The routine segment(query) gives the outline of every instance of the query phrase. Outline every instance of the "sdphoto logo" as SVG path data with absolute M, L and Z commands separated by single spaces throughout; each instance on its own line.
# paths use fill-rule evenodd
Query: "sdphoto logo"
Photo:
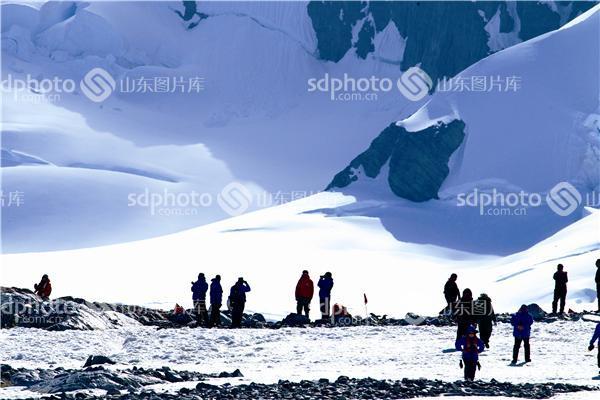
M 243 214 L 250 206 L 252 202 L 252 192 L 245 186 L 238 182 L 232 182 L 223 188 L 217 197 L 217 202 L 223 211 L 224 211 L 231 216 L 237 216 Z
M 339 77 L 333 76 L 326 72 L 322 78 L 311 78 L 307 80 L 308 88 L 308 92 L 322 92 L 329 93 L 331 101 L 348 101 L 355 100 L 362 101 L 366 100 L 371 101 L 377 100 L 379 95 L 391 92 L 397 89 L 406 98 L 411 101 L 418 101 L 427 96 L 433 87 L 433 83 L 431 77 L 424 71 L 417 67 L 411 67 L 403 73 L 396 80 L 389 77 L 380 77 L 373 75 L 366 77 L 355 77 L 351 76 L 346 73 Z
M 411 67 L 401 75 L 397 82 L 397 88 L 406 98 L 412 101 L 418 101 L 427 96 L 433 85 L 431 77 L 423 70 L 417 67 Z
M 113 77 L 104 69 L 97 67 L 89 71 L 80 82 L 80 88 L 85 96 L 92 101 L 98 103 L 104 101 L 112 94 L 116 87 L 116 83 Z
M 567 216 L 574 212 L 579 207 L 582 202 L 582 198 L 581 194 L 574 186 L 567 182 L 561 182 L 554 186 L 546 196 L 546 201 L 551 210 L 561 216 Z

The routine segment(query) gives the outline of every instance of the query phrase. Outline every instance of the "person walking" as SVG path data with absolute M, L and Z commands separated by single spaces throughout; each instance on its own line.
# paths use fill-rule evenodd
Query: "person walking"
M 597 312 L 599 312 L 600 314 L 600 259 L 597 259 L 595 263 L 597 269 L 595 277 L 596 288 L 597 290 L 597 296 L 598 308 Z
M 204 273 L 199 273 L 197 281 L 192 283 L 191 292 L 192 290 L 192 297 L 197 319 L 197 326 L 208 326 L 209 319 L 208 318 L 208 314 L 206 306 L 206 293 L 208 290 L 208 285 Z
M 484 342 L 486 348 L 490 348 L 489 343 L 493 329 L 493 325 L 497 325 L 497 319 L 492 304 L 491 298 L 486 293 L 482 293 L 477 300 L 475 306 L 475 312 L 479 328 L 481 340 Z
M 456 340 L 455 346 L 456 350 L 462 352 L 461 365 L 460 363 L 462 369 L 464 366 L 464 379 L 467 381 L 474 381 L 477 368 L 481 367 L 479 363 L 479 353 L 484 351 L 484 342 L 476 336 L 477 331 L 473 326 L 469 326 L 466 330 L 466 334 L 460 338 Z
M 459 339 L 466 334 L 466 331 L 468 327 L 477 323 L 477 319 L 474 313 L 474 305 L 473 301 L 472 292 L 469 288 L 465 288 L 463 292 L 461 299 L 456 305 L 453 313 L 457 323 L 457 334 L 456 339 Z
M 596 340 L 599 340 L 598 355 L 598 361 L 597 359 L 598 364 L 598 368 L 600 368 L 600 323 L 597 323 L 594 333 L 591 340 L 589 344 L 588 350 L 591 351 L 594 349 Z
M 511 365 L 515 365 L 517 363 L 520 349 L 522 342 L 524 344 L 525 362 L 531 362 L 530 349 L 530 341 L 531 327 L 533 323 L 533 318 L 529 312 L 527 305 L 522 305 L 517 313 L 512 315 L 511 320 L 511 324 L 513 327 L 514 344 L 513 351 L 513 357 Z
M 334 284 L 331 272 L 327 272 L 321 276 L 318 282 L 319 292 L 320 308 L 322 319 L 326 319 L 330 317 L 331 301 L 331 291 Z
M 444 286 L 444 296 L 447 303 L 448 310 L 451 312 L 453 307 L 460 298 L 460 291 L 457 285 L 457 274 L 452 273 L 450 277 L 447 281 Z
M 231 287 L 230 292 L 229 301 L 231 308 L 232 328 L 241 328 L 241 324 L 246 301 L 246 293 L 251 291 L 251 289 L 249 285 L 244 279 L 243 277 L 240 277 L 235 284 Z
M 223 290 L 220 282 L 221 280 L 221 275 L 217 275 L 211 280 L 210 289 L 210 316 L 209 327 L 214 327 L 220 325 L 220 309 L 222 305 L 222 296 Z
M 557 306 L 560 301 L 560 314 L 564 313 L 567 292 L 567 288 L 568 276 L 566 271 L 564 271 L 564 267 L 562 264 L 558 264 L 557 269 L 553 276 L 555 282 L 554 297 L 552 304 L 552 313 L 555 314 L 557 313 Z
M 51 283 L 47 274 L 44 274 L 38 284 L 34 284 L 34 293 L 40 297 L 44 300 L 48 300 L 50 295 L 52 291 L 52 287 Z
M 297 303 L 297 314 L 301 315 L 303 310 L 307 318 L 309 317 L 310 307 L 310 303 L 312 299 L 314 292 L 314 285 L 311 279 L 307 270 L 304 270 L 296 286 L 295 292 L 295 296 Z

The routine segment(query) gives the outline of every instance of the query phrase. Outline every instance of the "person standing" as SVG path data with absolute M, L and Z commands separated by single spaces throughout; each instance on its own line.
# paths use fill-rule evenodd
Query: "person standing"
M 591 340 L 589 344 L 588 350 L 591 351 L 594 349 L 595 342 L 600 339 L 600 324 L 599 322 L 596 326 L 594 333 Z M 600 343 L 599 341 L 598 354 L 598 368 L 600 368 Z
M 560 301 L 560 314 L 564 313 L 567 292 L 567 288 L 568 276 L 566 271 L 564 271 L 564 267 L 562 264 L 558 264 L 557 269 L 553 276 L 555 282 L 554 297 L 552 304 L 552 313 L 556 314 L 557 310 L 557 306 Z
M 455 346 L 456 350 L 462 352 L 461 367 L 463 367 L 463 361 L 464 363 L 464 379 L 467 381 L 474 381 L 477 368 L 480 367 L 478 360 L 479 360 L 479 353 L 484 351 L 484 342 L 476 336 L 477 331 L 473 326 L 469 326 L 466 331 L 467 334 L 456 340 Z
M 473 301 L 472 292 L 469 288 L 465 288 L 463 292 L 461 299 L 456 305 L 453 314 L 456 320 L 457 324 L 457 334 L 456 339 L 459 339 L 466 334 L 466 331 L 468 327 L 477 323 L 476 315 L 475 317 L 474 312 L 474 305 Z
M 497 324 L 496 316 L 492 304 L 491 298 L 483 292 L 476 301 L 475 310 L 480 332 L 480 338 L 484 343 L 486 348 L 489 348 L 489 343 L 493 329 L 493 325 Z
M 319 292 L 320 308 L 322 319 L 326 319 L 330 317 L 331 301 L 331 291 L 334 284 L 331 272 L 327 272 L 322 276 L 321 276 L 318 282 Z
M 44 300 L 48 300 L 49 297 L 52 291 L 52 288 L 51 283 L 47 274 L 44 274 L 38 284 L 34 284 L 34 290 L 35 294 L 42 298 Z
M 297 314 L 301 315 L 303 310 L 307 318 L 309 317 L 310 307 L 310 303 L 312 299 L 314 292 L 314 285 L 311 279 L 307 270 L 304 270 L 296 286 L 295 296 L 297 303 Z
M 600 259 L 597 259 L 595 264 L 597 268 L 595 278 L 597 293 L 598 310 L 596 311 L 600 312 Z
M 511 317 L 511 324 L 513 327 L 513 335 L 515 340 L 513 350 L 513 357 L 511 365 L 515 365 L 517 363 L 520 349 L 522 342 L 524 344 L 525 362 L 531 362 L 530 349 L 530 341 L 531 327 L 533 323 L 533 318 L 529 312 L 527 305 L 522 305 L 517 313 Z
M 221 275 L 217 275 L 211 280 L 210 289 L 210 316 L 209 327 L 220 326 L 220 310 L 222 303 L 222 296 L 223 290 L 220 282 L 221 280 Z
M 209 319 L 208 318 L 208 314 L 206 306 L 206 294 L 208 287 L 204 273 L 199 273 L 197 282 L 192 282 L 192 287 L 191 287 L 193 303 L 197 318 L 197 326 L 208 326 Z
M 450 277 L 447 281 L 444 286 L 444 296 L 447 303 L 449 310 L 460 298 L 460 291 L 457 285 L 457 274 L 452 273 Z
M 236 283 L 231 287 L 230 292 L 229 301 L 231 308 L 232 328 L 241 328 L 241 324 L 246 301 L 246 293 L 252 290 L 246 281 L 241 276 Z

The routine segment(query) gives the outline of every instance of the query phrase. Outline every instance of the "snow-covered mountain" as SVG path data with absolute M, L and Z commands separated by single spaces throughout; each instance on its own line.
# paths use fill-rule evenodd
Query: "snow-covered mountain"
M 214 204 L 183 215 L 158 216 L 129 205 L 128 194 L 200 192 L 215 199 L 228 183 L 241 180 L 259 198 L 260 194 L 320 191 L 338 168 L 367 146 L 374 134 L 392 121 L 410 116 L 425 100 L 412 102 L 395 92 L 379 92 L 376 101 L 331 101 L 330 93 L 308 92 L 308 80 L 326 77 L 398 77 L 402 70 L 420 64 L 433 78 L 452 75 L 489 54 L 562 25 L 592 5 L 587 2 L 514 3 L 510 2 L 419 3 L 258 2 L 57 2 L 39 3 L 3 2 L 2 7 L 2 79 L 72 79 L 77 83 L 91 70 L 100 66 L 118 82 L 112 95 L 100 103 L 90 101 L 78 87 L 57 97 L 13 91 L 3 93 L 2 169 L 4 194 L 24 192 L 20 207 L 3 207 L 2 246 L 5 252 L 39 251 L 92 246 L 150 237 L 186 229 L 229 216 Z M 160 77 L 173 80 L 202 78 L 198 93 L 149 93 L 123 90 L 122 83 Z M 464 18 L 465 24 L 454 24 L 455 18 Z M 250 209 L 262 207 L 251 203 Z
M 411 116 L 387 127 L 371 144 L 331 181 L 328 188 L 358 197 L 358 204 L 337 210 L 338 214 L 377 216 L 399 240 L 432 243 L 469 251 L 505 254 L 527 248 L 580 218 L 582 206 L 589 205 L 599 206 L 596 195 L 600 187 L 599 65 L 600 9 L 596 7 L 562 28 L 493 54 L 457 75 L 455 82 L 509 76 L 520 82 L 513 90 L 445 91 L 440 88 L 425 105 Z M 580 194 L 577 208 L 566 215 L 557 213 L 548 206 L 545 196 L 564 181 Z M 482 205 L 483 196 L 498 197 L 497 203 Z M 467 207 L 463 200 L 470 195 L 474 200 Z M 499 215 L 489 209 L 508 212 Z

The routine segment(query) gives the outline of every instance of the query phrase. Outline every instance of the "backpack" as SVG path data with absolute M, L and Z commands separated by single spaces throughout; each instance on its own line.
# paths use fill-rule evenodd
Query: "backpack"
M 478 346 L 478 338 L 475 336 L 471 338 L 471 337 L 467 336 L 466 338 L 466 342 L 464 348 L 464 352 L 470 353 L 474 353 L 478 354 L 479 353 Z

